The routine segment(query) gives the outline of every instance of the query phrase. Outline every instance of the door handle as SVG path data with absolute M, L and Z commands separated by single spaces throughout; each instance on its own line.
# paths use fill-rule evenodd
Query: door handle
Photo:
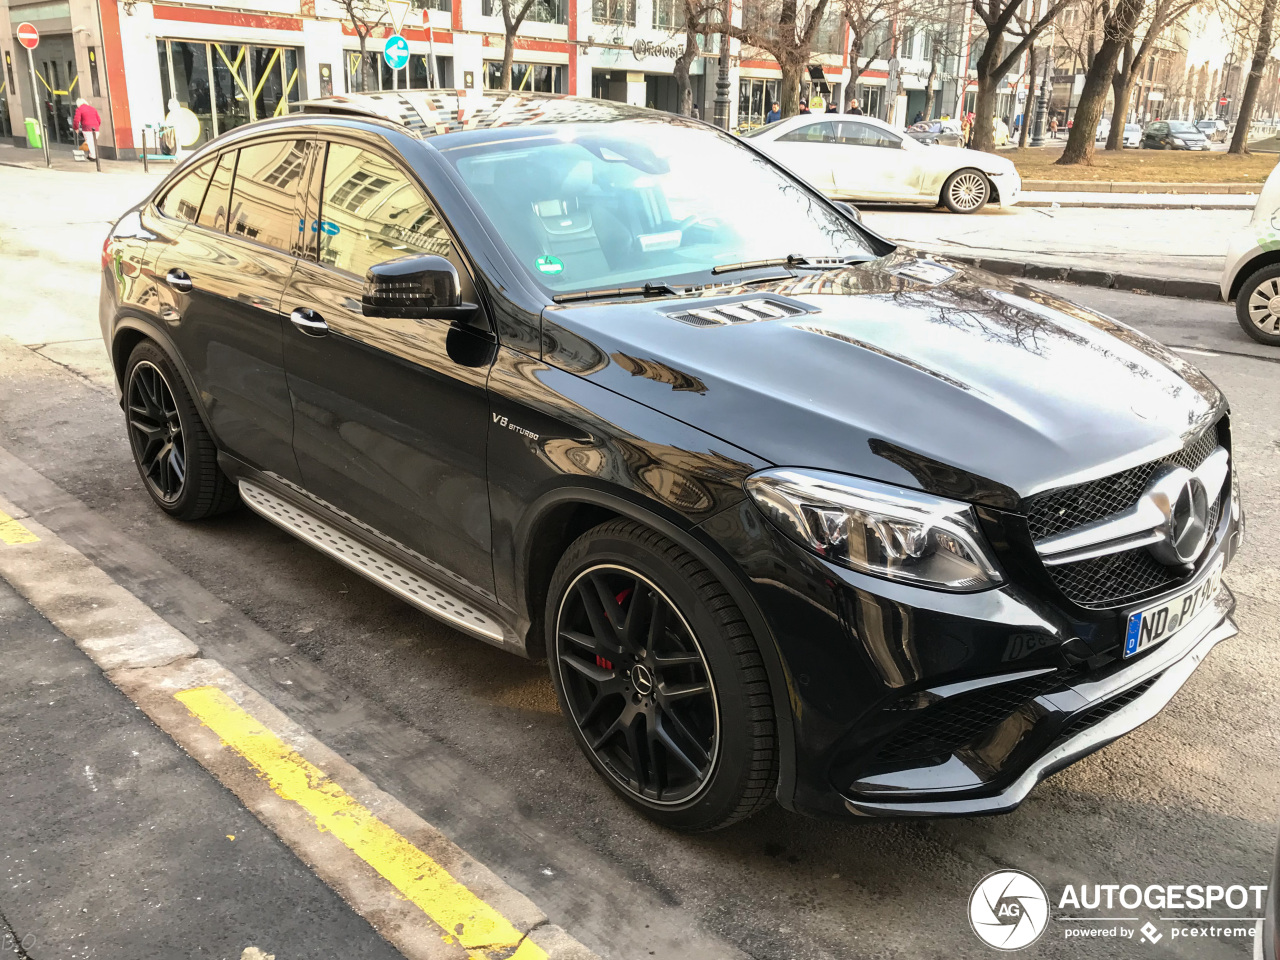
M 324 337 L 329 331 L 328 325 L 318 313 L 308 308 L 295 308 L 290 315 L 290 320 L 300 331 L 309 336 L 316 337 Z
M 189 275 L 184 271 L 178 268 L 174 268 L 169 270 L 166 276 L 166 282 L 173 289 L 179 292 L 190 292 L 193 288 L 193 282 Z

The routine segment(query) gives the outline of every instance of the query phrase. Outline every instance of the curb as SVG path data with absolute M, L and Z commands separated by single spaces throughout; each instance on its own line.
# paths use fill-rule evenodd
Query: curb
M 408 960 L 599 960 L 595 954 L 549 920 L 536 904 L 375 783 L 216 660 L 202 656 L 198 646 L 75 549 L 7 500 L 0 498 L 0 520 L 8 534 L 0 543 L 0 574 L 41 615 L 75 643 L 137 707 L 235 796 L 306 865 Z M 308 780 L 305 789 L 340 807 L 330 820 L 358 821 L 357 840 L 372 834 L 381 843 L 373 856 L 342 836 L 293 793 L 281 787 L 274 772 L 240 751 L 181 695 L 214 691 L 253 728 L 249 735 L 260 743 L 269 738 Z
M 1129 194 L 1210 194 L 1257 195 L 1261 189 L 1261 184 L 1249 183 L 1223 183 L 1213 182 L 1177 183 L 1105 181 L 1035 180 L 1023 180 L 1024 191 L 1047 192 L 1087 192 Z
M 1248 211 L 1252 209 L 1252 204 L 1229 203 L 1211 198 L 1217 195 L 1182 195 L 1196 197 L 1210 197 L 1210 199 L 1197 199 L 1193 202 L 1176 203 L 1156 200 L 1149 202 L 1129 202 L 1116 199 L 1110 200 L 1101 195 L 1098 200 L 1086 199 L 1074 199 L 1065 201 L 1044 199 L 1027 199 L 1024 194 L 1018 201 L 1018 207 L 1035 208 L 1047 208 L 1056 206 L 1061 209 L 1074 208 L 1142 210 L 1217 210 Z
M 1206 301 L 1222 302 L 1219 284 L 1211 281 L 1155 277 L 1070 267 L 1064 267 L 1002 259 L 970 257 L 946 254 L 950 258 L 1002 276 L 1032 280 L 1055 281 L 1102 288 Z

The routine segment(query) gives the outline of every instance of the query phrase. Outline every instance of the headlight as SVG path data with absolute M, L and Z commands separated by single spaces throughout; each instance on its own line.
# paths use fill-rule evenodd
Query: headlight
M 783 468 L 763 471 L 747 478 L 745 488 L 768 518 L 792 539 L 829 560 L 867 574 L 936 589 L 961 592 L 983 590 L 1003 581 L 986 551 L 970 505 L 876 482 L 818 471 Z
M 1176 143 L 1185 145 L 1186 141 L 1179 137 L 1175 136 L 1170 138 Z

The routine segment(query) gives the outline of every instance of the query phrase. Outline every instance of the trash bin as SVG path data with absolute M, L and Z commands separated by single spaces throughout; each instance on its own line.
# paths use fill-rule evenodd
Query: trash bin
M 28 146 L 34 149 L 41 149 L 43 145 L 38 119 L 32 118 L 26 118 L 25 123 L 26 123 L 27 139 Z

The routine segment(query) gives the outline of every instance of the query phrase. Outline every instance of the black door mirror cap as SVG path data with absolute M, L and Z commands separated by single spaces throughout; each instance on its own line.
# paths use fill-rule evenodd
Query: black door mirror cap
M 458 271 L 447 258 L 436 255 L 413 255 L 375 264 L 367 273 L 361 302 L 362 314 L 369 317 L 464 320 L 474 315 L 478 307 L 462 303 Z

